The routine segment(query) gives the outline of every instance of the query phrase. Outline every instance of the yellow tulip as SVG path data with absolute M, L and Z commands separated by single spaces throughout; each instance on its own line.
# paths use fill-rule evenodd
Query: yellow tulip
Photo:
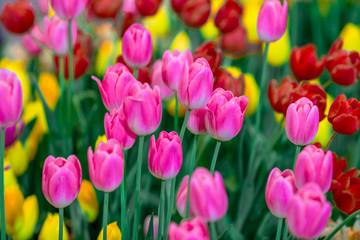
M 117 224 L 117 222 L 113 222 L 113 223 L 107 225 L 107 239 L 110 240 L 121 240 L 121 232 Z M 98 240 L 103 240 L 103 229 L 102 229 L 97 239 Z
M 88 220 L 90 223 L 95 221 L 98 215 L 98 211 L 99 207 L 95 191 L 90 181 L 86 180 L 83 180 L 82 183 L 80 192 L 78 196 L 78 200 L 82 210 L 88 217 Z
M 320 142 L 324 148 L 325 148 L 331 136 L 332 132 L 332 126 L 326 117 L 319 123 L 319 128 L 316 136 L 313 142 Z M 325 115 L 328 115 L 330 107 L 334 101 L 333 97 L 328 94 L 327 95 L 326 104 Z
M 8 235 L 12 235 L 19 231 L 23 222 L 23 209 L 22 207 L 24 202 L 24 198 L 22 193 L 18 185 L 12 185 L 5 189 L 4 195 L 5 199 L 5 209 L 6 231 Z
M 178 49 L 182 52 L 183 52 L 187 49 L 191 50 L 191 41 L 188 35 L 185 31 L 182 31 L 178 33 L 172 41 L 171 45 L 170 46 L 170 50 L 172 51 L 176 49 Z
M 11 167 L 4 171 L 4 187 L 5 189 L 11 186 L 18 185 L 18 184 L 15 173 L 14 172 Z M 6 158 L 3 165 L 6 166 L 10 165 Z
M 44 72 L 40 74 L 39 79 L 39 86 L 48 106 L 51 110 L 55 110 L 55 108 L 60 97 L 60 89 L 58 81 L 55 75 L 53 74 Z
M 29 162 L 27 153 L 21 141 L 17 140 L 11 147 L 7 149 L 5 154 L 5 158 L 10 164 L 11 168 L 14 172 L 16 176 L 20 176 L 21 175 L 27 170 L 28 166 L 28 162 Z
M 30 195 L 32 196 L 27 197 L 24 202 L 22 207 L 23 211 L 23 222 L 21 227 L 19 231 L 18 231 L 12 236 L 14 240 L 18 239 L 20 240 L 29 239 L 32 237 L 38 219 L 39 211 L 38 203 L 37 198 L 35 195 Z
M 167 110 L 170 115 L 174 117 L 175 115 L 175 107 L 176 101 L 174 96 L 169 102 L 166 107 Z M 179 102 L 178 112 L 178 116 L 180 117 L 184 117 L 186 109 L 187 108 L 183 107 Z
M 47 217 L 43 224 L 39 235 L 38 240 L 51 240 L 58 239 L 59 231 L 59 214 L 57 213 L 51 214 L 53 213 L 48 213 Z M 69 239 L 68 232 L 66 228 L 65 224 L 63 224 L 63 240 L 67 240 Z
M 162 5 L 155 15 L 146 17 L 142 19 L 142 24 L 143 22 L 144 27 L 150 31 L 151 35 L 155 35 L 161 37 L 165 36 L 168 34 L 169 30 L 169 24 L 170 26 L 169 20 L 170 16 L 168 6 L 167 8 L 166 4 L 162 4 Z
M 355 51 L 360 52 L 360 27 L 352 23 L 347 23 L 342 30 L 339 36 L 343 38 L 343 48 L 346 50 L 351 51 Z
M 288 28 L 285 33 L 278 41 L 270 43 L 269 47 L 268 58 L 267 60 L 269 64 L 275 67 L 281 66 L 287 62 L 289 58 L 291 49 L 290 44 L 290 40 Z
M 121 55 L 122 53 L 122 41 L 121 39 L 116 41 L 115 42 L 111 40 L 106 40 L 101 43 L 100 47 L 95 59 L 95 65 L 94 63 L 95 69 L 95 73 L 100 76 L 103 76 L 108 66 L 114 64 L 116 61 L 117 56 Z
M 207 40 L 216 40 L 219 35 L 219 31 L 217 27 L 215 25 L 213 19 L 209 19 L 200 29 L 200 31 L 203 37 Z
M 259 40 L 257 33 L 257 18 L 263 1 L 252 0 L 248 0 L 243 2 L 243 8 L 244 12 L 243 13 L 242 22 L 246 30 L 247 36 L 249 42 L 258 42 Z
M 107 140 L 106 135 L 102 135 L 98 136 L 98 137 L 95 144 L 95 151 L 97 148 L 99 143 L 102 142 L 107 142 Z

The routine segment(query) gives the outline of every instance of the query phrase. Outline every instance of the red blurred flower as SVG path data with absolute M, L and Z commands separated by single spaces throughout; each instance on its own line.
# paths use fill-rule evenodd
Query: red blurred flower
M 141 16 L 147 16 L 154 15 L 158 10 L 162 1 L 163 0 L 135 0 L 136 6 Z
M 360 102 L 353 98 L 348 100 L 344 94 L 340 94 L 335 100 L 330 108 L 328 118 L 329 122 L 332 124 L 334 131 L 335 131 L 341 134 L 347 135 L 351 135 L 357 132 L 359 128 L 360 124 Z
M 178 13 L 179 17 L 183 20 L 185 24 L 189 25 L 191 27 L 197 28 L 206 23 L 206 22 L 210 15 L 211 11 L 211 4 L 210 0 L 171 0 L 172 8 L 173 6 L 174 11 Z
M 360 56 L 358 52 L 352 51 L 354 52 L 349 52 L 341 48 L 343 44 L 342 38 L 338 38 L 334 43 L 331 48 L 328 55 L 327 59 L 326 66 L 330 74 L 332 80 L 339 85 L 348 86 L 357 82 L 360 78 Z
M 232 92 L 235 96 L 240 96 L 244 94 L 245 86 L 244 80 L 244 76 L 242 73 L 238 79 L 234 78 L 228 71 L 222 68 L 219 68 L 215 75 L 216 81 L 215 79 L 214 85 L 214 89 L 219 88 L 223 88 L 224 90 L 228 90 Z
M 90 2 L 89 7 L 93 14 L 98 17 L 101 18 L 116 18 L 116 16 L 121 6 L 122 2 L 122 0 L 90 0 Z
M 220 31 L 224 33 L 229 32 L 236 28 L 237 28 L 240 23 L 240 18 L 243 11 L 243 9 L 241 5 L 235 0 L 227 0 L 223 5 L 218 11 L 217 13 L 214 21 L 216 26 L 218 27 Z
M 152 65 L 152 61 L 150 61 L 150 63 L 146 66 L 142 68 L 138 69 L 137 80 L 141 82 L 142 83 L 149 83 L 147 84 L 151 85 L 151 75 L 150 66 Z M 129 70 L 132 74 L 134 70 L 126 64 L 122 55 L 119 55 L 117 58 L 117 62 L 120 63 L 124 64 Z
M 326 58 L 322 57 L 323 58 L 319 59 L 318 58 L 314 44 L 308 44 L 302 47 L 294 47 L 291 54 L 290 59 L 290 67 L 293 73 L 298 80 L 310 80 L 319 77 L 323 72 L 326 62 Z
M 201 44 L 195 52 L 194 55 L 194 60 L 201 57 L 205 58 L 208 62 L 211 68 L 213 73 L 215 74 L 221 63 L 222 59 L 222 54 L 221 49 L 217 48 L 216 43 L 217 42 L 211 41 L 206 41 L 202 44 Z
M 246 38 L 246 34 L 245 30 L 243 26 L 239 24 L 233 31 L 225 33 L 222 33 L 221 38 L 221 46 L 223 50 L 223 51 L 228 52 L 228 53 L 237 55 L 242 54 L 246 51 L 248 50 L 248 44 Z
M 24 33 L 30 29 L 34 25 L 35 16 L 34 11 L 29 1 L 23 0 L 19 0 L 12 2 L 7 2 L 4 6 L 0 15 L 0 19 L 6 29 L 11 32 L 16 34 L 20 34 Z

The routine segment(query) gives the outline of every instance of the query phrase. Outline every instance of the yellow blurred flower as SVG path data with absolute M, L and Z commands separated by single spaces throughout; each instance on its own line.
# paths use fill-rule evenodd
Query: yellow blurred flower
M 5 158 L 10 164 L 11 168 L 17 177 L 21 175 L 27 170 L 29 161 L 27 153 L 21 141 L 17 140 L 11 147 L 7 149 L 5 154 Z
M 284 114 L 276 112 L 275 110 L 274 112 L 274 116 L 277 123 L 281 123 L 279 122 L 283 121 L 283 123 L 282 126 L 284 129 L 285 123 L 284 118 L 285 118 Z
M 328 120 L 326 116 L 319 124 L 319 128 L 316 136 L 313 142 L 320 142 L 324 148 L 325 148 L 331 136 L 332 132 L 332 126 Z M 334 98 L 328 94 L 327 95 L 326 104 L 325 115 L 328 115 L 330 107 L 334 101 Z
M 211 14 L 215 17 L 216 14 L 220 8 L 225 2 L 225 0 L 212 0 L 211 3 Z
M 215 25 L 213 19 L 210 18 L 200 29 L 200 31 L 205 40 L 216 40 L 216 39 L 219 35 L 219 31 L 217 27 Z
M 171 45 L 170 46 L 170 50 L 172 51 L 176 49 L 178 49 L 182 52 L 183 52 L 187 49 L 191 50 L 191 41 L 188 35 L 185 31 L 182 31 L 178 33 L 172 41 Z
M 167 110 L 170 115 L 174 117 L 175 115 L 175 107 L 176 101 L 174 96 L 168 103 L 166 107 Z M 180 117 L 184 117 L 186 109 L 187 108 L 183 107 L 179 102 L 178 112 L 178 116 Z
M 98 215 L 98 211 L 99 207 L 97 200 L 97 197 L 94 189 L 90 181 L 86 180 L 83 180 L 82 183 L 80 192 L 78 196 L 78 200 L 82 210 L 88 217 L 88 220 L 90 223 L 95 221 Z
M 16 232 L 13 236 L 14 240 L 18 239 L 20 240 L 29 239 L 32 237 L 38 218 L 39 212 L 38 201 L 36 196 L 34 195 L 30 195 L 32 196 L 27 197 L 24 202 L 22 207 L 23 213 L 23 220 L 22 225 L 19 231 Z
M 51 4 L 48 4 L 48 17 L 51 18 L 55 13 L 55 12 L 52 7 Z
M 51 240 L 58 239 L 59 231 L 59 215 L 58 213 L 52 214 L 53 213 L 48 213 L 47 217 L 43 224 L 39 235 L 38 240 Z M 64 223 L 63 228 L 63 240 L 67 240 L 69 239 L 68 232 Z
M 278 41 L 270 43 L 269 47 L 268 58 L 267 60 L 269 64 L 275 67 L 276 67 L 280 66 L 284 64 L 288 61 L 291 49 L 290 44 L 290 40 L 289 33 L 288 29 L 287 29 L 284 35 Z
M 142 19 L 142 24 L 143 22 L 144 27 L 150 31 L 151 35 L 155 35 L 161 37 L 165 36 L 168 34 L 169 30 L 169 10 L 166 4 L 162 4 L 162 5 L 155 15 L 146 17 Z
M 347 23 L 342 30 L 339 36 L 343 38 L 343 48 L 349 51 L 355 51 L 360 52 L 360 27 L 352 23 Z
M 113 222 L 113 223 L 107 225 L 107 239 L 110 240 L 121 240 L 122 236 L 121 237 L 121 232 L 117 224 L 117 222 Z M 102 229 L 97 239 L 98 240 L 103 240 L 103 229 Z
M 121 55 L 122 53 L 122 40 L 120 39 L 115 41 L 109 40 L 104 40 L 100 45 L 99 50 L 96 56 L 94 66 L 96 75 L 102 76 L 104 75 L 106 70 L 109 65 L 113 65 L 116 61 L 117 56 Z
M 4 195 L 5 199 L 5 208 L 6 232 L 8 235 L 12 235 L 20 230 L 21 226 L 23 222 L 23 209 L 22 207 L 24 202 L 24 198 L 22 193 L 18 185 L 12 185 L 5 189 Z
M 97 148 L 99 143 L 102 142 L 107 142 L 107 139 L 105 134 L 103 135 L 98 136 L 98 137 L 95 144 L 95 151 Z
M 244 12 L 243 13 L 242 22 L 245 28 L 247 33 L 247 37 L 249 42 L 258 42 L 259 40 L 257 33 L 257 18 L 263 1 L 253 0 L 245 0 L 247 1 L 243 1 L 243 8 Z
M 4 187 L 5 189 L 11 186 L 18 185 L 18 183 L 14 172 L 11 167 L 4 171 Z M 4 165 L 5 166 L 10 165 L 10 163 L 5 158 Z
M 39 79 L 39 86 L 49 108 L 54 111 L 58 101 L 60 97 L 60 90 L 58 81 L 55 75 L 53 74 L 44 72 L 40 74 Z

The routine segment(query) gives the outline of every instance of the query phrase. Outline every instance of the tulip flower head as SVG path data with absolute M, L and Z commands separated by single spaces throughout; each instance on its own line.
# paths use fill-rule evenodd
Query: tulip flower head
M 87 6 L 89 1 L 90 0 L 50 0 L 50 2 L 53 8 L 58 15 L 63 18 L 68 20 L 71 19 L 77 18 Z
M 15 141 L 21 136 L 24 126 L 24 122 L 25 121 L 21 120 L 19 122 L 13 125 L 9 126 L 5 128 L 5 148 L 7 148 L 14 144 Z M 0 128 L 0 134 L 2 130 Z M 0 143 L 1 145 L 1 140 Z
M 222 52 L 220 48 L 217 48 L 217 46 L 216 42 L 212 41 L 206 41 L 198 47 L 196 51 L 194 53 L 194 57 L 195 61 L 196 59 L 201 57 L 205 58 L 208 62 L 212 70 L 213 74 L 215 74 L 219 67 L 222 61 Z
M 186 215 L 187 193 L 188 195 L 188 183 L 189 175 L 186 175 L 181 182 L 181 184 L 180 184 L 176 198 L 176 206 L 179 213 L 184 219 Z M 192 210 L 190 206 L 189 209 L 189 216 L 190 218 L 195 217 L 195 215 Z
M 151 85 L 153 88 L 157 85 L 160 88 L 161 92 L 161 96 L 163 100 L 167 100 L 173 97 L 175 93 L 164 83 L 162 73 L 162 61 L 158 60 L 153 65 L 151 72 Z
M 35 19 L 35 15 L 34 10 L 31 5 L 29 1 L 19 0 L 14 1 L 6 1 L 4 5 L 0 14 L 0 20 L 5 28 L 12 33 L 18 34 L 22 34 L 28 31 L 33 26 Z
M 41 49 L 37 43 L 34 39 L 30 34 L 24 34 L 21 41 L 22 45 L 25 49 L 30 55 L 37 55 L 41 53 Z
M 208 228 L 206 224 L 201 218 L 197 217 L 195 219 L 182 221 L 180 225 L 175 224 L 177 223 L 172 222 L 169 226 L 169 240 L 180 240 L 178 239 L 185 240 L 195 239 L 198 240 L 210 240 L 210 234 Z
M 207 132 L 205 121 L 205 117 L 207 112 L 207 109 L 205 108 L 200 108 L 202 109 L 192 110 L 190 113 L 190 115 L 187 124 L 187 129 L 192 133 L 196 135 L 206 134 Z

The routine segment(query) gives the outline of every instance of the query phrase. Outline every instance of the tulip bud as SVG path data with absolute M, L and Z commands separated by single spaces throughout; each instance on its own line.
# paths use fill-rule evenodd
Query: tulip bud
M 52 214 L 53 213 L 48 213 L 46 218 L 43 224 L 39 235 L 38 240 L 49 240 L 58 239 L 59 237 L 59 215 L 58 213 Z M 63 227 L 63 240 L 67 240 L 70 238 L 64 222 Z
M 231 55 L 235 55 L 236 56 L 241 55 L 251 50 L 256 47 L 257 49 L 258 47 L 259 46 L 249 44 L 247 41 L 245 28 L 240 24 L 236 27 L 236 28 L 229 32 L 223 33 L 222 32 L 220 40 L 221 44 L 221 47 L 223 51 Z
M 24 122 L 21 118 L 20 121 L 13 125 L 9 126 L 5 128 L 5 148 L 7 148 L 14 144 L 17 139 L 21 136 L 24 126 Z M 0 134 L 2 130 L 0 127 Z M 0 143 L 1 145 L 1 141 L 0 139 Z
M 288 1 L 284 0 L 283 6 L 281 6 L 281 2 L 278 0 L 265 0 L 261 8 L 258 16 L 257 25 L 257 33 L 260 40 L 264 42 L 273 42 L 279 40 L 284 34 L 286 29 L 287 23 L 287 17 L 288 7 L 287 2 Z
M 78 196 L 78 200 L 81 208 L 83 212 L 87 217 L 89 223 L 91 223 L 95 221 L 98 215 L 99 206 L 98 203 L 96 194 L 94 189 L 90 181 L 86 180 L 83 180 L 81 185 L 81 189 L 79 194 Z
M 227 0 L 223 5 L 218 11 L 214 20 L 215 24 L 219 29 L 222 33 L 230 32 L 237 27 L 240 23 L 240 18 L 242 14 L 243 10 L 242 6 L 235 0 Z
M 208 62 L 210 66 L 213 73 L 214 74 L 215 74 L 221 64 L 222 60 L 222 54 L 221 49 L 217 49 L 216 42 L 212 41 L 206 41 L 198 47 L 194 54 L 194 59 L 201 58 L 201 57 L 205 58 Z
M 96 189 L 106 192 L 111 192 L 115 190 L 121 183 L 123 177 L 124 167 L 124 157 L 123 152 L 119 143 L 114 139 L 110 139 L 105 143 L 103 142 L 99 143 L 98 147 L 94 153 L 90 146 L 88 149 L 88 155 L 89 173 L 91 181 Z
M 27 32 L 33 25 L 35 20 L 35 16 L 34 11 L 29 1 L 17 0 L 13 2 L 6 2 L 4 6 L 0 15 L 0 19 L 6 29 L 11 32 L 17 34 L 21 34 Z
M 246 96 L 236 97 L 230 91 L 226 91 L 220 88 L 218 88 L 213 92 L 210 100 L 206 106 L 207 111 L 205 116 L 205 120 L 206 128 L 211 137 L 221 141 L 228 141 L 235 137 L 239 132 L 241 130 L 245 114 L 246 106 L 247 108 L 248 99 Z
M 290 233 L 294 235 L 296 238 L 307 239 L 312 239 L 316 238 L 321 234 L 330 218 L 331 212 L 331 204 L 327 201 L 325 196 L 320 188 L 317 184 L 313 183 L 309 183 L 299 190 L 291 199 L 288 205 L 287 211 L 286 218 Z
M 272 214 L 279 218 L 286 218 L 286 211 L 290 200 L 294 195 L 295 191 L 297 190 L 295 184 L 295 177 L 293 171 L 288 169 L 282 172 L 278 168 L 274 168 L 270 173 L 267 182 L 266 186 L 265 197 L 266 203 Z
M 20 81 L 15 73 L 10 71 L 7 69 L 0 69 L 0 94 L 1 98 L 0 105 L 0 128 L 8 127 L 15 124 L 19 119 L 22 113 L 23 104 L 22 103 L 22 90 Z
M 286 113 L 285 126 L 286 134 L 290 141 L 296 145 L 306 145 L 313 141 L 317 133 L 319 125 L 319 112 L 318 107 L 313 104 L 310 100 L 304 97 L 289 105 Z
M 191 220 L 188 220 L 182 221 L 180 225 L 178 225 L 174 222 L 170 223 L 169 228 L 169 240 L 188 240 L 192 239 L 201 240 L 210 240 L 210 234 L 208 228 L 206 224 L 201 218 L 198 217 Z
M 193 28 L 197 28 L 206 23 L 211 13 L 211 1 L 209 0 L 171 0 L 171 2 L 173 9 L 177 12 L 179 17 L 184 21 L 184 23 Z
M 162 1 L 163 0 L 135 0 L 136 5 L 137 9 L 142 16 L 150 16 L 155 14 L 158 10 Z
M 186 215 L 187 196 L 188 192 L 188 185 L 189 175 L 186 175 L 181 182 L 181 184 L 180 184 L 176 198 L 176 206 L 179 213 L 184 219 Z M 189 202 L 189 216 L 190 218 L 195 217 L 195 215 L 192 210 Z
M 15 233 L 13 236 L 14 239 L 31 239 L 34 233 L 35 228 L 37 224 L 39 215 L 39 206 L 38 201 L 36 195 L 31 195 L 26 198 L 23 203 L 22 208 L 22 214 L 15 224 L 15 225 L 17 229 Z M 20 229 L 17 227 L 21 226 Z M 13 201 L 13 199 L 10 200 Z M 16 206 L 19 207 L 19 205 Z
M 113 223 L 107 225 L 107 239 L 117 239 L 121 240 L 122 237 L 121 232 L 117 224 L 117 222 L 113 222 Z M 102 229 L 98 236 L 97 240 L 103 240 L 103 229 Z
M 161 96 L 163 100 L 167 100 L 173 97 L 175 93 L 164 83 L 162 73 L 162 61 L 159 60 L 154 63 L 154 64 L 151 71 L 151 87 L 153 87 L 153 89 L 156 85 L 160 88 L 161 92 Z
M 64 208 L 72 203 L 77 196 L 80 190 L 82 177 L 82 172 L 80 163 L 78 159 L 74 154 L 65 159 L 61 157 L 55 158 L 51 155 L 46 158 L 43 169 L 42 176 L 42 190 L 45 197 L 50 204 L 57 208 Z
M 182 165 L 183 157 L 182 147 L 180 139 L 176 132 L 172 132 L 168 133 L 163 130 L 159 135 L 158 141 L 155 141 L 155 136 L 153 135 L 150 140 L 150 145 L 148 157 L 148 163 L 149 169 L 152 175 L 156 177 L 161 179 L 166 180 L 176 177 L 180 170 Z
M 241 74 L 237 79 L 225 69 L 223 68 L 219 68 L 217 72 L 215 73 L 216 79 L 214 83 L 214 89 L 218 88 L 222 88 L 225 90 L 231 91 L 234 95 L 235 96 L 240 97 L 238 96 L 244 95 L 245 89 L 245 79 L 244 74 Z M 246 86 L 249 87 L 251 86 Z
M 158 216 L 153 216 L 153 239 L 155 240 L 159 239 L 157 238 L 158 234 L 158 228 L 159 220 Z M 148 233 L 151 219 L 151 215 L 149 215 L 145 218 L 144 223 L 144 236 L 146 237 Z
M 322 191 L 325 193 L 329 190 L 332 181 L 333 173 L 333 157 L 331 151 L 324 152 L 322 148 L 319 148 L 314 145 L 309 145 L 304 148 L 300 153 L 297 158 L 295 168 L 295 181 L 296 185 L 299 189 L 308 183 L 313 182 L 319 185 Z
M 121 7 L 122 1 L 120 0 L 90 0 L 89 8 L 90 8 L 92 13 L 98 17 L 101 18 L 105 19 L 106 18 L 111 18 L 115 19 L 117 14 Z
M 41 48 L 39 46 L 30 34 L 26 34 L 22 36 L 22 42 L 21 40 L 22 45 L 27 52 L 31 55 L 37 55 L 41 53 Z
M 86 7 L 87 7 L 89 0 L 65 0 L 67 1 L 61 0 L 50 0 L 52 6 L 56 13 L 61 17 L 67 19 L 73 19 L 79 16 Z
M 190 132 L 196 135 L 206 134 L 207 132 L 205 121 L 205 117 L 206 115 L 207 109 L 203 108 L 199 109 L 190 111 L 190 115 L 187 123 L 187 127 Z

